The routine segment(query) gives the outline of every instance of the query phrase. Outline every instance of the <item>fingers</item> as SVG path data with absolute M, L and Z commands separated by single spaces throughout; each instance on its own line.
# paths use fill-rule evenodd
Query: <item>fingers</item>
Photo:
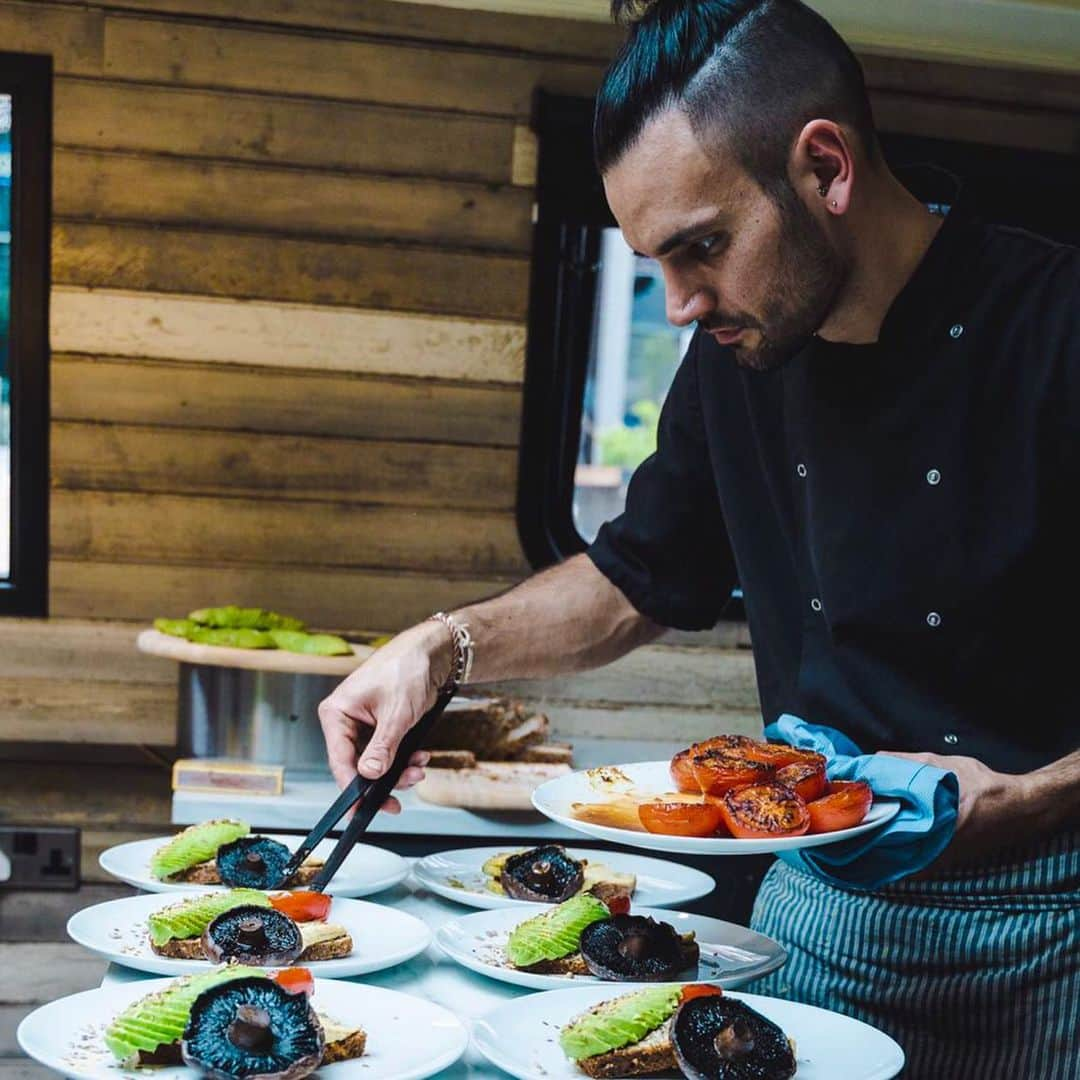
M 328 762 L 335 781 L 341 789 L 351 783 L 356 773 L 357 750 L 352 735 L 351 728 L 343 718 L 328 715 L 324 718 L 320 717 L 327 749 Z
M 381 805 L 381 810 L 392 815 L 397 815 L 401 813 L 402 808 L 398 798 L 391 796 Z
M 402 774 L 398 782 L 395 786 L 395 790 L 402 790 L 407 789 L 417 784 L 424 779 L 424 773 L 423 769 L 413 766 L 409 766 Z
M 357 767 L 360 774 L 369 779 L 376 779 L 384 774 L 392 761 L 402 737 L 407 729 L 407 725 L 387 718 L 380 719 L 364 751 Z

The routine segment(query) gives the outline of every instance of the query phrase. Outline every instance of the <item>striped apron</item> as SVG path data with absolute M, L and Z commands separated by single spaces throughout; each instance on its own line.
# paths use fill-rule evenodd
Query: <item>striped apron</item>
M 771 867 L 761 885 L 752 916 L 751 927 L 778 940 L 789 952 L 788 964 L 748 988 L 756 992 L 812 1004 L 861 1019 L 890 1034 L 908 1057 L 903 1080 L 1079 1080 L 1080 1062 L 1080 832 L 1063 833 L 1032 847 L 1001 853 L 979 867 L 948 870 L 924 880 L 906 880 L 871 893 L 835 887 L 779 861 Z

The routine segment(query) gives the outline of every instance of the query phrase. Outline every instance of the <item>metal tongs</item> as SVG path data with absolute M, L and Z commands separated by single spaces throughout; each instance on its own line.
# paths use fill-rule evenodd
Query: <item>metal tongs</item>
M 413 753 L 421 747 L 434 723 L 443 712 L 454 695 L 454 690 L 441 691 L 435 703 L 403 738 L 393 761 L 384 775 L 374 780 L 357 775 L 342 792 L 307 836 L 284 869 L 281 888 L 285 886 L 316 847 L 355 804 L 361 804 L 328 857 L 321 871 L 308 887 L 310 891 L 322 892 L 366 829 L 399 780 Z

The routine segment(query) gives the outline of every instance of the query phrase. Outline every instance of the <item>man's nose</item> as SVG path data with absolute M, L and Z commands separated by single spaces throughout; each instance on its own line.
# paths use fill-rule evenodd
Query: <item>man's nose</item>
M 715 302 L 709 292 L 703 289 L 697 283 L 674 281 L 669 278 L 665 283 L 666 316 L 669 322 L 678 327 L 688 326 L 710 314 L 715 308 Z

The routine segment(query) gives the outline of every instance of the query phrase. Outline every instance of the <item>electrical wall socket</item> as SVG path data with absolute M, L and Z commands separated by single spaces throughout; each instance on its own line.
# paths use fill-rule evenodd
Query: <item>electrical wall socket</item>
M 78 828 L 24 826 L 0 824 L 0 889 L 40 889 L 73 890 L 80 886 L 80 832 Z

